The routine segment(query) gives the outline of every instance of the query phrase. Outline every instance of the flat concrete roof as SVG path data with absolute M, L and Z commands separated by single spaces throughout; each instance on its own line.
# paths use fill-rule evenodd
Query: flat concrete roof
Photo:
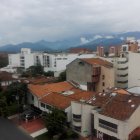
M 127 91 L 135 94 L 140 95 L 140 87 L 130 87 L 132 88 L 128 88 Z

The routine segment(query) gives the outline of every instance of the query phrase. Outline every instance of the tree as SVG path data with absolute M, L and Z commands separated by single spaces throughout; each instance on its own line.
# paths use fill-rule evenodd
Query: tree
M 7 108 L 6 98 L 4 96 L 0 96 L 0 116 L 5 117 L 8 115 Z
M 26 104 L 27 100 L 27 85 L 25 83 L 21 83 L 18 82 L 14 83 L 13 83 L 7 87 L 7 89 L 4 94 L 6 98 L 7 102 L 8 105 L 12 104 L 18 101 L 16 101 L 16 96 L 20 97 L 19 98 L 19 103 L 21 104 L 23 104 L 21 103 Z
M 106 58 L 107 57 L 109 56 L 109 52 L 107 50 L 105 53 Z
M 0 55 L 0 68 L 5 67 L 8 65 L 8 55 L 6 53 L 4 56 Z
M 58 80 L 59 82 L 64 81 L 66 81 L 66 71 L 62 72 L 61 72 L 58 78 Z
M 66 114 L 62 111 L 55 108 L 54 108 L 49 112 L 51 113 L 46 114 L 45 121 L 46 126 L 48 130 L 48 133 L 52 136 L 57 135 L 55 134 L 63 133 L 65 129 L 66 123 Z
M 132 138 L 132 140 L 140 140 L 140 136 L 134 136 L 136 137 Z
M 0 93 L 2 91 L 1 80 L 0 81 Z
M 43 66 L 39 65 L 35 65 L 37 66 L 31 66 L 26 70 L 28 71 L 26 71 L 29 75 L 34 76 L 42 74 L 44 74 L 44 71 Z
M 54 77 L 54 72 L 52 71 L 47 71 L 49 72 L 44 72 L 45 77 L 46 76 L 50 76 Z

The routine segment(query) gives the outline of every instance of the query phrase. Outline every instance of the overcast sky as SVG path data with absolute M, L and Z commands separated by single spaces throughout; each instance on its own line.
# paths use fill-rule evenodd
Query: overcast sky
M 54 41 L 53 40 L 61 40 L 69 37 L 83 35 L 81 34 L 90 33 L 113 32 L 118 32 L 133 31 L 140 30 L 140 0 L 0 0 L 0 44 L 19 43 L 25 41 L 30 41 L 34 42 L 42 39 Z

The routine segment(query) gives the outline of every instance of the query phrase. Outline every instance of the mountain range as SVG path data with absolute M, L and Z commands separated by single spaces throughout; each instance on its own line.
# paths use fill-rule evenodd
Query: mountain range
M 11 44 L 5 45 L 0 47 L 0 51 L 17 52 L 19 52 L 21 48 L 30 48 L 34 51 L 48 51 L 46 52 L 55 51 L 66 51 L 70 48 L 75 48 L 73 47 L 80 48 L 87 48 L 92 50 L 96 50 L 96 47 L 99 46 L 103 46 L 107 49 L 110 46 L 117 46 L 123 44 L 126 38 L 129 37 L 135 37 L 136 39 L 140 39 L 140 31 L 135 31 L 137 32 L 130 32 L 115 34 L 91 34 L 83 35 L 79 37 L 70 38 L 66 40 L 50 42 L 50 41 L 43 40 L 36 42 L 25 42 L 18 44 L 15 45 Z

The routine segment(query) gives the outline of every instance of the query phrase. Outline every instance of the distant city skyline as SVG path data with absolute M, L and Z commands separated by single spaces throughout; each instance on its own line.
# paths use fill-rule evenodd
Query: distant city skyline
M 49 41 L 62 40 L 71 37 L 89 33 L 89 34 L 107 33 L 123 32 L 132 31 L 140 31 L 139 17 L 140 7 L 140 1 L 138 0 L 130 1 L 132 0 L 106 0 L 108 1 L 102 0 L 73 0 L 69 1 L 65 0 L 23 0 L 25 1 L 19 0 L 1 0 L 0 3 L 0 45 L 11 44 L 9 43 L 15 44 L 23 42 L 28 41 L 32 42 L 44 39 Z

